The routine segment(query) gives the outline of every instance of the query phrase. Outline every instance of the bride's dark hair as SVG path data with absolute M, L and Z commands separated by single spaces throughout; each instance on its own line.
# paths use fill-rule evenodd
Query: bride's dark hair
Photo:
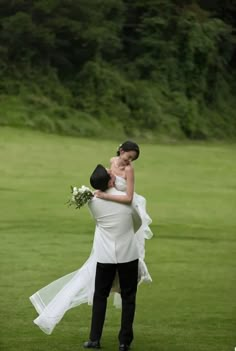
M 120 150 L 127 151 L 135 151 L 136 153 L 136 157 L 133 159 L 135 160 L 139 157 L 140 151 L 139 147 L 135 142 L 129 141 L 125 141 L 124 143 L 120 144 L 117 150 L 117 156 L 121 155 L 120 154 Z

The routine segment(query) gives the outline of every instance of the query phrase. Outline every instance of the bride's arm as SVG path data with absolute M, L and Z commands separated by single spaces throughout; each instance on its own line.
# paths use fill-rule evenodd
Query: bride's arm
M 134 171 L 132 166 L 130 165 L 128 166 L 127 166 L 125 170 L 126 178 L 126 192 L 124 192 L 124 195 L 117 195 L 109 194 L 105 192 L 100 191 L 96 191 L 96 196 L 103 199 L 116 202 L 127 204 L 129 204 L 131 203 L 133 199 L 134 187 Z

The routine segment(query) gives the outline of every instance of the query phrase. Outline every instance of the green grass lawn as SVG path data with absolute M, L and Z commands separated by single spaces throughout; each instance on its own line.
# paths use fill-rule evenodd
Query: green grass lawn
M 146 245 L 146 261 L 153 279 L 153 284 L 139 286 L 137 308 L 134 327 L 135 337 L 132 347 L 132 351 L 233 351 L 236 344 L 236 157 L 236 145 L 218 144 L 154 145 L 141 144 L 141 156 L 135 163 L 136 191 L 147 198 L 148 211 L 153 220 L 152 229 L 155 235 Z M 115 154 L 117 142 L 64 137 L 2 127 L 0 131 L 0 223 L 1 247 L 0 322 L 0 351 L 71 351 L 82 350 L 82 343 L 87 339 L 90 325 L 91 307 L 86 305 L 69 310 L 50 337 L 45 334 L 31 322 L 37 315 L 28 298 L 38 289 L 61 276 L 78 269 L 89 255 L 93 237 L 94 223 L 87 209 L 75 210 L 64 205 L 70 195 L 70 185 L 89 185 L 89 176 L 97 163 L 108 165 L 109 158 Z M 102 342 L 103 349 L 109 351 L 117 350 L 117 337 L 120 319 L 120 310 L 115 310 L 110 299 Z

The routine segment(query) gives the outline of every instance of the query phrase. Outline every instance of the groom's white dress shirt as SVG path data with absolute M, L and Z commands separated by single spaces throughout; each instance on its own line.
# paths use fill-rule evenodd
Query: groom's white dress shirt
M 132 261 L 139 258 L 139 253 L 135 235 L 134 235 L 141 225 L 141 220 L 138 214 L 132 206 L 111 201 L 104 200 L 94 197 L 89 203 L 89 209 L 96 222 L 95 236 L 93 245 L 96 261 L 102 263 L 123 263 Z M 116 195 L 124 195 L 124 192 L 119 191 L 114 188 L 110 188 L 105 192 Z

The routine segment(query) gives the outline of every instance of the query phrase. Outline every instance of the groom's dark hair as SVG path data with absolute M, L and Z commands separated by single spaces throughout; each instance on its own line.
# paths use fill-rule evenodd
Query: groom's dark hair
M 93 172 L 90 177 L 90 183 L 93 188 L 98 190 L 105 191 L 108 187 L 108 183 L 111 178 L 105 167 L 100 164 L 98 164 Z

